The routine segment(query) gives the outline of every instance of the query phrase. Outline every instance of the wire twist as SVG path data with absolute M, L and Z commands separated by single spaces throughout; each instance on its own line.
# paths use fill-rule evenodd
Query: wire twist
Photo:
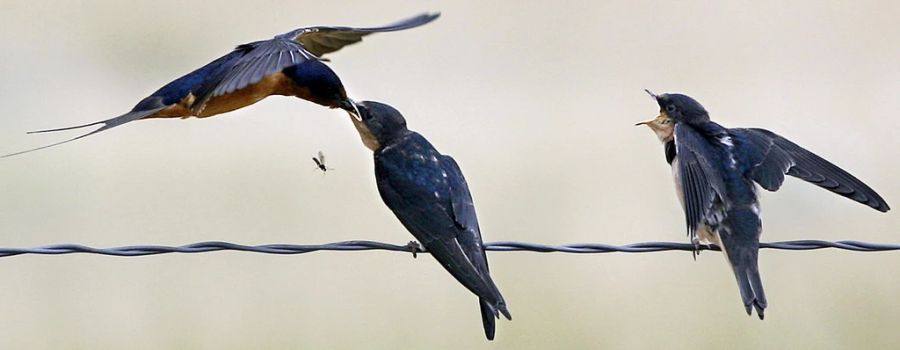
M 142 245 L 102 248 L 98 248 L 75 244 L 59 244 L 28 248 L 0 248 L 0 258 L 27 254 L 54 255 L 80 253 L 130 257 L 174 253 L 201 253 L 219 251 L 238 251 L 271 254 L 300 254 L 321 251 L 361 251 L 376 250 L 415 253 L 428 253 L 421 245 L 414 241 L 403 245 L 372 241 L 355 240 L 320 244 L 299 245 L 286 244 L 244 245 L 226 242 L 214 241 L 201 242 L 178 246 Z M 639 253 L 669 251 L 695 251 L 695 247 L 688 243 L 662 242 L 646 242 L 621 245 L 614 245 L 598 243 L 577 243 L 558 245 L 550 245 L 528 242 L 501 241 L 485 243 L 485 251 L 525 251 L 545 253 L 557 252 L 583 254 L 622 252 L 627 253 Z M 761 243 L 759 248 L 783 250 L 813 250 L 830 248 L 862 252 L 889 251 L 900 250 L 900 244 L 892 244 L 849 241 L 794 240 L 777 242 Z M 700 245 L 699 250 L 721 251 L 716 245 Z

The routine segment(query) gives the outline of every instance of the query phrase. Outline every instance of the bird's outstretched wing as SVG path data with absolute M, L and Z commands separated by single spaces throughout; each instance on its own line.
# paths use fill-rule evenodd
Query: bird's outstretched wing
M 302 28 L 281 35 L 301 44 L 307 51 L 318 57 L 338 50 L 348 45 L 360 42 L 364 36 L 374 33 L 396 31 L 414 28 L 428 23 L 439 17 L 441 13 L 426 13 L 401 20 L 384 26 L 367 28 L 338 27 L 330 26 L 322 26 Z
M 228 94 L 258 82 L 268 75 L 279 72 L 286 68 L 311 60 L 319 60 L 322 55 L 339 50 L 344 46 L 361 41 L 362 36 L 378 32 L 396 31 L 416 27 L 427 23 L 437 18 L 440 14 L 422 14 L 387 26 L 372 28 L 331 27 L 323 26 L 301 28 L 277 36 L 273 39 L 253 42 L 237 46 L 234 52 L 240 53 L 241 57 L 232 63 L 230 69 L 205 82 L 196 93 L 198 101 L 195 105 L 194 110 L 202 111 L 206 103 L 212 98 Z
M 719 167 L 715 165 L 719 163 L 719 153 L 709 142 L 706 138 L 689 125 L 679 123 L 675 126 L 674 139 L 676 150 L 676 164 L 684 197 L 684 208 L 688 234 L 693 238 L 696 234 L 697 229 L 706 215 L 711 209 L 716 198 L 724 198 L 725 188 L 724 181 Z
M 785 174 L 797 177 L 845 197 L 866 205 L 882 212 L 886 212 L 890 209 L 884 199 L 868 186 L 858 179 L 837 166 L 794 143 L 770 131 L 763 129 L 750 128 L 748 129 L 732 129 L 734 134 L 746 140 L 750 147 L 745 150 L 751 163 L 749 171 L 749 176 L 764 188 L 770 191 L 777 191 L 783 183 Z

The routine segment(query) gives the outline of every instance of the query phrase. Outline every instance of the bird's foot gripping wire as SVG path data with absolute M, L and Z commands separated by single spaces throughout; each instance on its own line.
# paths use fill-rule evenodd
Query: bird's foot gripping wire
M 409 241 L 406 246 L 409 249 L 413 256 L 413 258 L 417 258 L 417 253 L 425 252 L 424 248 L 421 244 L 416 241 Z
M 691 240 L 691 244 L 693 245 L 692 255 L 695 261 L 697 257 L 700 253 L 702 244 L 701 244 L 699 239 L 697 237 L 693 237 Z

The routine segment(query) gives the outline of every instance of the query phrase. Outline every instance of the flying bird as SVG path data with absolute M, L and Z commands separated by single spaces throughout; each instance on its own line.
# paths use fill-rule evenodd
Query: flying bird
M 365 145 L 374 152 L 375 173 L 378 190 L 384 202 L 404 226 L 451 275 L 479 298 L 482 321 L 487 339 L 493 340 L 495 332 L 495 320 L 501 312 L 507 319 L 511 319 L 507 304 L 489 274 L 488 264 L 472 198 L 466 181 L 456 161 L 450 156 L 441 154 L 420 134 L 407 129 L 405 118 L 393 107 L 381 103 L 368 101 L 357 104 L 361 120 L 352 119 Z
M 635 125 L 647 125 L 664 145 L 666 159 L 672 168 L 677 194 L 685 213 L 688 235 L 695 246 L 713 243 L 721 248 L 733 270 L 746 311 L 750 316 L 755 308 L 758 318 L 763 319 L 767 303 L 757 263 L 761 222 L 756 184 L 770 191 L 778 191 L 787 174 L 796 177 L 883 212 L 890 210 L 887 203 L 871 188 L 844 170 L 787 139 L 767 130 L 755 128 L 726 128 L 712 121 L 704 107 L 690 96 L 674 93 L 657 95 L 647 91 L 658 103 L 660 111 L 656 118 Z
M 52 147 L 86 137 L 136 120 L 155 118 L 206 118 L 246 107 L 272 95 L 294 96 L 330 108 L 340 108 L 357 115 L 352 99 L 348 98 L 341 80 L 323 61 L 328 61 L 322 56 L 361 41 L 363 37 L 372 33 L 405 30 L 426 24 L 436 19 L 440 14 L 434 13 L 415 16 L 382 27 L 362 28 L 323 26 L 299 28 L 269 39 L 239 45 L 231 52 L 171 82 L 137 103 L 131 111 L 116 117 L 82 125 L 36 131 L 29 133 L 46 133 L 102 125 L 95 130 L 74 138 L 37 148 L 5 155 L 0 158 L 12 156 Z

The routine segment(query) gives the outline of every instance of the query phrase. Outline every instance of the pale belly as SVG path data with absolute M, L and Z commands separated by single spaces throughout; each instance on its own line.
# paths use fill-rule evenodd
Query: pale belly
M 680 173 L 678 170 L 678 159 L 676 158 L 671 162 L 672 172 L 676 193 L 676 195 L 683 209 L 684 209 L 684 195 L 683 190 Z

